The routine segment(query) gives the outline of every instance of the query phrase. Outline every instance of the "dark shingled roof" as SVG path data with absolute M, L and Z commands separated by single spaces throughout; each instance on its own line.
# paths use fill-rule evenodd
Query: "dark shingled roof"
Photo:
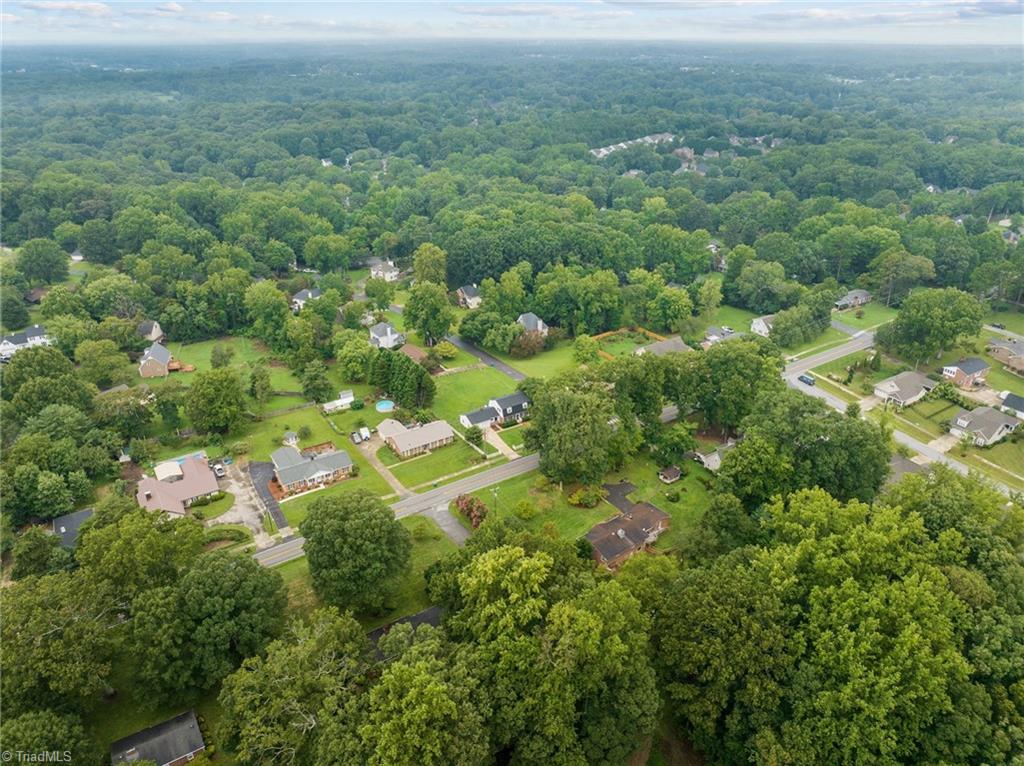
M 982 359 L 974 357 L 970 357 L 947 366 L 956 367 L 966 374 L 970 375 L 989 368 L 989 365 Z
M 51 523 L 55 535 L 59 536 L 62 547 L 75 548 L 81 526 L 93 515 L 93 509 L 88 508 L 54 518 Z
M 473 425 L 477 425 L 481 423 L 488 423 L 496 418 L 496 413 L 494 409 L 488 406 L 486 406 L 462 415 Z
M 163 766 L 188 755 L 204 749 L 205 745 L 194 711 L 190 710 L 164 722 L 138 732 L 115 742 L 111 746 L 111 764 L 131 763 L 140 760 L 154 761 L 158 766 Z

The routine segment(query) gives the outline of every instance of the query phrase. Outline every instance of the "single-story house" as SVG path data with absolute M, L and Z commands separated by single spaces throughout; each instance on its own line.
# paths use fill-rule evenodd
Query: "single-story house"
M 144 339 L 151 342 L 161 342 L 164 338 L 164 334 L 158 322 L 154 320 L 143 320 L 137 327 L 137 334 Z
M 991 338 L 987 348 L 991 356 L 1005 365 L 1008 370 L 1024 376 L 1024 340 Z
M 640 355 L 648 353 L 660 357 L 670 353 L 680 353 L 694 350 L 677 336 L 668 338 L 645 345 L 636 349 L 634 353 Z
M 112 743 L 111 748 L 111 761 L 112 765 L 149 761 L 159 766 L 182 766 L 191 761 L 200 753 L 205 750 L 205 744 L 194 711 L 190 710 L 164 722 L 140 731 Z
M 701 463 L 708 470 L 716 474 L 720 469 L 725 455 L 735 447 L 736 442 L 732 440 L 728 442 L 718 446 L 714 450 L 698 451 L 694 453 L 694 459 Z
M 751 332 L 766 338 L 770 335 L 774 320 L 775 315 L 771 314 L 755 318 L 751 323 Z
M 299 291 L 292 296 L 291 303 L 293 311 L 298 312 L 310 301 L 320 298 L 322 295 L 322 290 L 317 287 L 312 289 L 304 289 Z
M 405 344 L 405 335 L 397 331 L 394 326 L 387 322 L 380 322 L 369 328 L 369 340 L 372 345 L 377 348 L 392 349 L 399 347 Z
M 900 407 L 910 406 L 922 398 L 935 388 L 937 383 L 920 373 L 908 370 L 881 381 L 874 387 L 874 395 L 884 402 L 892 402 Z
M 1017 418 L 988 406 L 982 406 L 971 411 L 962 410 L 950 420 L 950 434 L 959 437 L 970 436 L 976 445 L 983 446 L 994 444 L 1016 429 L 1022 423 Z
M 405 355 L 418 364 L 422 364 L 427 358 L 427 353 L 420 348 L 412 344 L 406 343 L 399 348 L 399 352 Z
M 414 456 L 452 443 L 455 439 L 455 432 L 449 424 L 441 419 L 417 427 L 409 428 L 392 419 L 387 419 L 378 426 L 378 432 L 393 451 L 399 456 L 403 458 Z
M 327 484 L 349 475 L 352 471 L 353 461 L 346 451 L 340 450 L 317 453 L 300 451 L 297 447 L 289 445 L 277 449 L 271 455 L 276 480 L 287 493 L 291 494 Z
M 154 477 L 144 477 L 138 484 L 136 498 L 139 505 L 149 510 L 162 511 L 173 514 L 183 515 L 188 507 L 197 499 L 209 497 L 218 492 L 218 487 L 216 477 L 204 458 L 191 455 L 179 460 L 170 460 L 157 464 L 154 469 Z
M 520 390 L 508 395 L 489 400 L 488 405 L 498 413 L 498 422 L 503 424 L 511 421 L 520 422 L 527 416 L 530 402 L 528 397 Z
M 0 357 L 8 358 L 22 349 L 40 346 L 47 346 L 52 344 L 52 338 L 48 336 L 43 326 L 36 324 L 24 330 L 4 336 L 0 340 Z
M 976 357 L 968 357 L 957 362 L 944 366 L 942 372 L 943 376 L 949 379 L 957 386 L 963 388 L 969 388 L 984 384 L 989 366 L 984 360 Z
M 145 351 L 139 361 L 139 373 L 142 378 L 165 377 L 169 374 L 169 366 L 173 357 L 168 349 L 158 342 L 154 342 Z
M 398 280 L 400 276 L 400 271 L 391 260 L 374 259 L 370 265 L 370 277 L 376 279 L 382 279 L 388 282 L 393 282 Z
M 475 426 L 482 429 L 490 426 L 498 420 L 498 412 L 492 407 L 488 405 L 470 412 L 461 414 L 459 420 L 461 425 L 465 428 L 469 428 Z
M 1006 412 L 1020 419 L 1024 419 L 1024 397 L 1008 391 L 999 393 L 999 397 L 1002 401 L 1001 408 Z
M 542 319 L 532 312 L 528 312 L 520 314 L 516 321 L 523 327 L 525 332 L 536 332 L 546 337 L 549 329 Z
M 479 290 L 476 284 L 460 286 L 457 291 L 457 296 L 460 306 L 470 309 L 474 309 L 479 308 L 482 302 L 482 298 L 480 295 Z
M 328 414 L 345 409 L 349 408 L 355 400 L 355 396 L 353 390 L 344 390 L 339 392 L 339 395 L 337 399 L 324 403 L 321 407 L 324 412 Z
M 91 507 L 57 517 L 52 520 L 53 533 L 59 537 L 61 545 L 66 548 L 76 548 L 80 528 L 95 513 Z
M 872 296 L 867 290 L 859 289 L 852 289 L 834 303 L 835 309 L 842 310 L 861 306 L 871 301 Z
M 608 521 L 597 524 L 586 533 L 585 537 L 591 544 L 595 561 L 611 569 L 615 569 L 636 552 L 643 550 L 656 541 L 659 535 L 669 527 L 671 519 L 667 513 L 649 503 L 637 503 L 628 512 L 623 513 Z
M 671 484 L 681 479 L 682 473 L 678 466 L 669 466 L 659 470 L 658 476 L 661 481 L 666 484 Z

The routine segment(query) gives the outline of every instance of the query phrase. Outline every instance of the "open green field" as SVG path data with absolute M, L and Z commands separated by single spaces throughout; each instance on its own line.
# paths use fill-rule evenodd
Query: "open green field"
M 633 354 L 639 348 L 653 341 L 649 338 L 640 333 L 632 333 L 628 331 L 623 331 L 603 339 L 599 343 L 601 350 L 613 356 L 623 356 Z
M 965 454 L 955 447 L 949 454 L 977 469 L 981 472 L 1018 490 L 1024 491 L 1024 446 L 1019 442 L 1015 443 L 1008 438 L 991 447 L 987 448 L 971 447 Z
M 383 615 L 356 615 L 360 622 L 367 631 L 423 610 L 429 606 L 423 573 L 430 565 L 456 550 L 455 546 L 432 520 L 421 516 L 412 516 L 398 520 L 412 533 L 412 545 L 410 569 L 400 582 L 391 600 L 391 609 Z M 288 611 L 291 616 L 306 616 L 321 603 L 312 588 L 307 558 L 303 557 L 274 568 L 282 575 L 285 582 L 288 598 Z
M 879 303 L 871 302 L 864 306 L 833 313 L 833 318 L 842 323 L 858 329 L 870 329 L 886 323 L 895 318 L 897 314 L 897 310 Z M 863 316 L 857 317 L 859 311 Z
M 835 383 L 841 384 L 854 391 L 864 395 L 870 395 L 873 391 L 875 384 L 909 368 L 898 359 L 883 354 L 879 370 L 872 370 L 865 365 L 858 367 L 849 383 L 845 383 L 848 373 L 848 368 L 873 357 L 873 351 L 860 351 L 840 358 L 814 368 L 812 372 Z
M 516 382 L 507 376 L 490 367 L 482 367 L 435 378 L 436 394 L 434 401 L 430 408 L 438 417 L 461 429 L 459 425 L 459 415 L 483 406 L 492 398 L 508 394 L 516 390 Z
M 573 355 L 572 340 L 561 340 L 550 350 L 541 352 L 535 356 L 523 359 L 495 352 L 490 352 L 496 357 L 500 359 L 510 366 L 530 377 L 545 378 L 551 377 L 575 366 Z
M 798 345 L 790 347 L 785 347 L 783 350 L 787 356 L 802 356 L 807 354 L 812 351 L 819 352 L 841 344 L 849 340 L 850 336 L 829 326 L 825 331 L 813 339 Z
M 731 327 L 735 332 L 750 332 L 750 323 L 758 315 L 748 310 L 723 304 L 714 313 L 709 320 L 702 321 L 698 335 L 702 336 L 705 328 L 710 325 Z
M 604 479 L 608 483 L 627 480 L 638 488 L 628 496 L 636 502 L 650 502 L 670 515 L 672 520 L 670 528 L 659 537 L 655 547 L 664 550 L 674 549 L 692 531 L 710 503 L 710 493 L 701 481 L 709 479 L 713 475 L 693 460 L 679 466 L 687 473 L 682 479 L 668 486 L 658 479 L 658 466 L 651 458 L 639 454 L 621 469 L 613 472 Z M 679 492 L 679 500 L 673 501 L 668 498 Z
M 392 474 L 407 488 L 413 488 L 443 476 L 467 469 L 484 461 L 483 456 L 467 443 L 457 438 L 453 444 L 442 447 L 430 453 L 403 461 L 391 467 Z
M 568 503 L 565 493 L 560 491 L 557 484 L 550 484 L 536 470 L 527 473 L 471 494 L 485 503 L 490 510 L 490 518 L 501 518 L 512 515 L 515 507 L 521 500 L 528 500 L 539 512 L 525 523 L 531 529 L 539 531 L 549 522 L 553 523 L 561 537 L 575 539 L 586 533 L 593 525 L 616 515 L 614 507 L 604 501 L 593 509 L 577 508 Z M 460 521 L 468 526 L 468 520 L 459 516 Z
M 269 460 L 272 452 L 282 446 L 285 432 L 290 431 L 298 432 L 302 427 L 308 427 L 312 433 L 308 438 L 300 440 L 299 447 L 306 447 L 329 441 L 337 442 L 336 435 L 326 420 L 316 407 L 309 407 L 280 415 L 252 424 L 247 438 L 251 445 L 249 456 L 250 460 L 261 461 Z
M 1008 310 L 1004 311 L 991 311 L 983 320 L 985 324 L 1001 324 L 1005 326 L 1007 330 L 1015 333 L 1024 335 L 1024 311 L 1019 310 L 1015 311 Z

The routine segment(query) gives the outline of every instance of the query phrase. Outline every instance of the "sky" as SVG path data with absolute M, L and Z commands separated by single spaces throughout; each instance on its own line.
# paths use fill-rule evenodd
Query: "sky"
M 608 0 L 547 0 L 527 1 L 441 0 L 337 2 L 255 2 L 248 0 L 104 0 L 0 0 L 0 33 L 5 44 L 161 44 L 243 42 L 453 40 L 670 40 L 711 42 L 920 44 L 927 45 L 1024 45 L 1024 0 Z

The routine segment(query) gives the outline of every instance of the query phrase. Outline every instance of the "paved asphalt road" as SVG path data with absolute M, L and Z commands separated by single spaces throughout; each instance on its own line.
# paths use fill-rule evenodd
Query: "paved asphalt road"
M 449 335 L 445 338 L 454 345 L 472 355 L 478 358 L 487 365 L 496 369 L 516 381 L 520 381 L 525 379 L 526 375 L 472 344 L 455 335 Z
M 1024 341 L 1024 335 L 1019 334 L 1005 329 L 1000 329 L 990 325 L 984 325 L 983 328 L 991 332 L 1011 337 L 1015 339 Z
M 398 501 L 391 506 L 397 518 L 423 513 L 430 513 L 438 506 L 445 506 L 459 495 L 475 491 L 523 474 L 537 468 L 539 464 L 539 456 L 532 454 L 509 462 L 496 467 L 420 494 L 413 495 Z M 270 567 L 301 557 L 304 538 L 295 536 L 269 548 L 256 552 L 254 556 L 258 562 L 265 566 Z

